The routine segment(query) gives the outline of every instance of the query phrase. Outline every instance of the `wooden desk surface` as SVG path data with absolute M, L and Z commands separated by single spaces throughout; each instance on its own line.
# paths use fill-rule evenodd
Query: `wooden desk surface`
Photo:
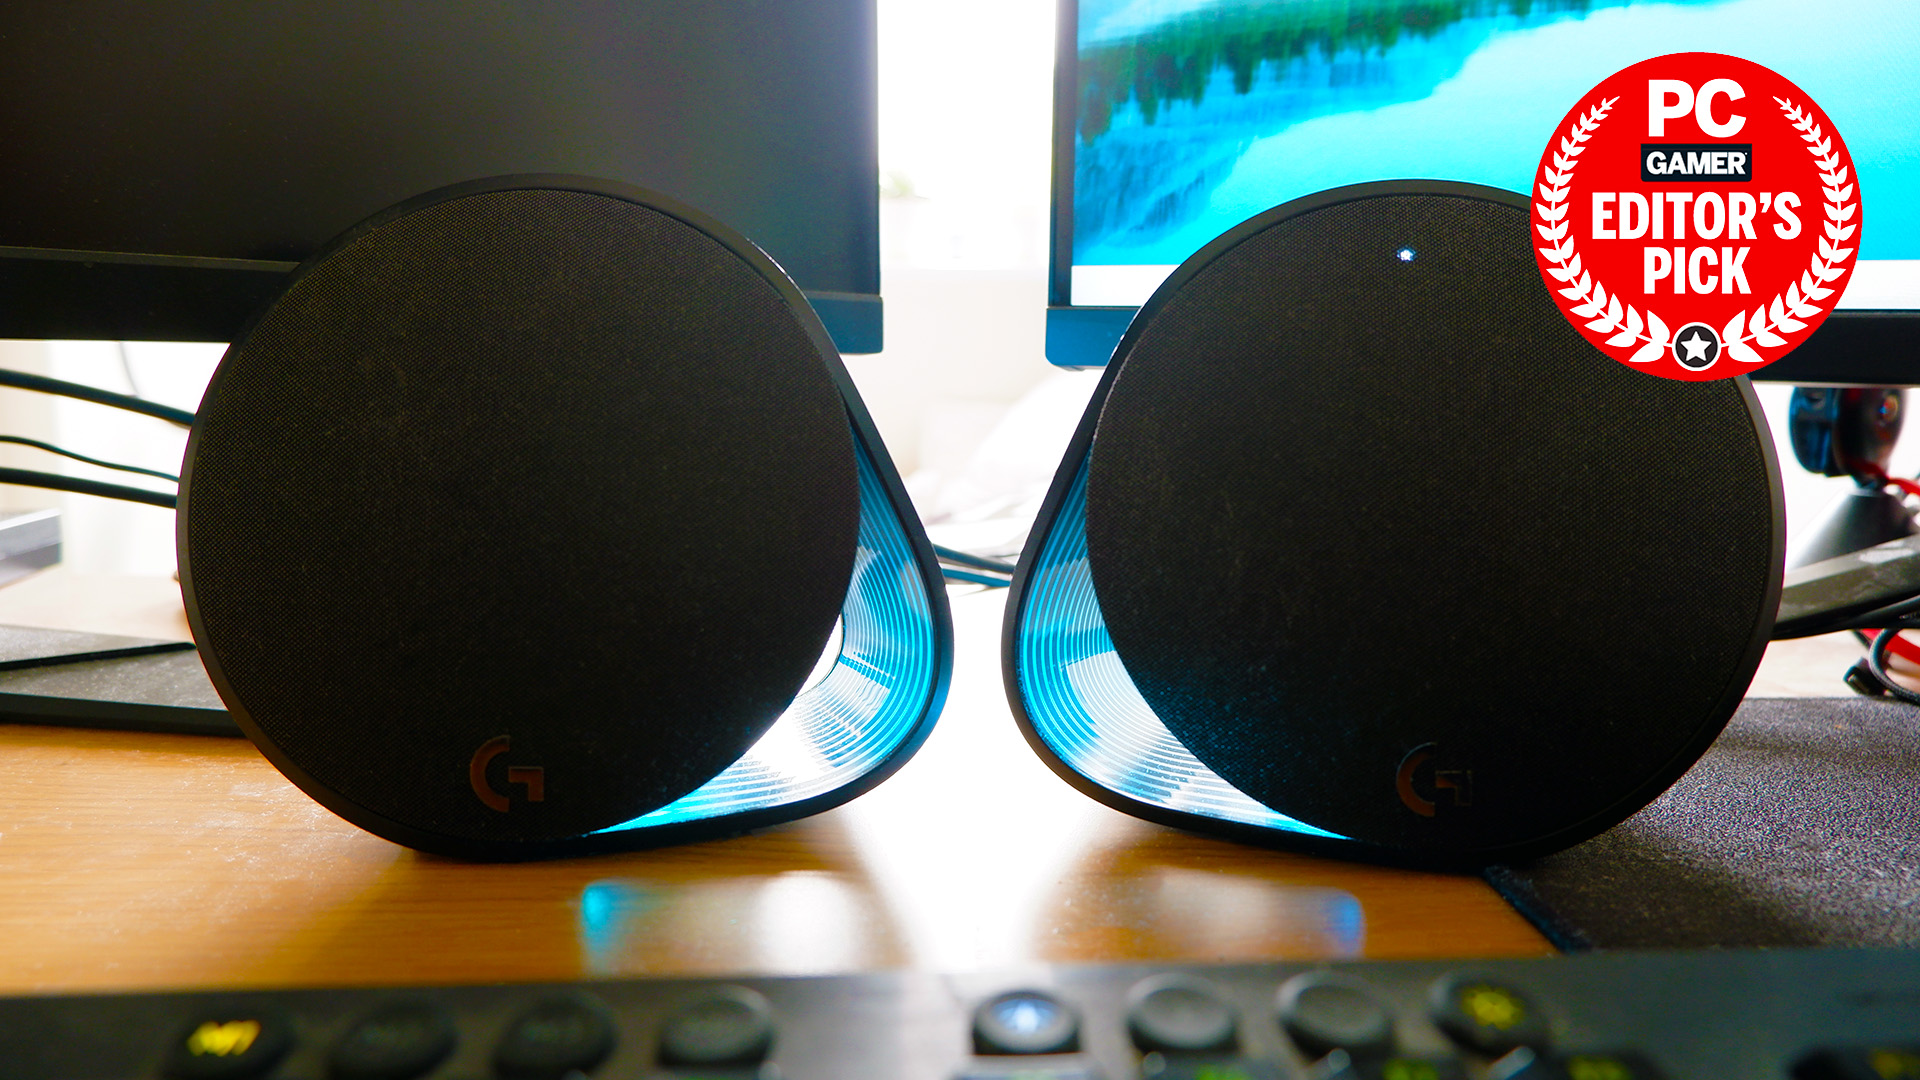
M 1056 962 L 1529 955 L 1551 948 L 1480 879 L 1346 864 L 1196 837 L 1132 819 L 1081 796 L 1048 772 L 1019 738 L 1002 695 L 997 650 L 1001 594 L 955 596 L 959 650 L 949 707 L 918 757 L 874 792 L 830 813 L 746 837 L 646 852 L 529 864 L 475 865 L 419 854 L 361 832 L 310 801 L 241 740 L 0 725 L 0 993 L 65 990 L 473 982 L 651 974 L 814 974 L 893 968 L 962 971 Z M 0 622 L 151 635 L 186 635 L 171 581 L 85 580 L 56 570 L 0 591 Z

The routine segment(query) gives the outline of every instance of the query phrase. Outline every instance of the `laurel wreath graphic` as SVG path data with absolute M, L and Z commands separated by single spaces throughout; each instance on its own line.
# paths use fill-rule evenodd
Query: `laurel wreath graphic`
M 1543 168 L 1544 182 L 1538 186 L 1544 205 L 1535 203 L 1535 211 L 1545 224 L 1535 223 L 1536 231 L 1551 246 L 1538 249 L 1544 258 L 1555 265 L 1546 272 L 1568 287 L 1557 290 L 1562 297 L 1579 303 L 1570 311 L 1576 316 L 1588 319 L 1587 329 L 1603 333 L 1617 331 L 1605 344 L 1619 348 L 1638 342 L 1646 343 L 1629 358 L 1632 363 L 1650 362 L 1664 354 L 1670 335 L 1667 324 L 1649 309 L 1645 318 L 1631 305 L 1623 306 L 1617 294 L 1609 296 L 1603 285 L 1582 269 L 1580 258 L 1569 235 L 1567 189 L 1585 144 L 1619 99 L 1608 98 L 1587 110 L 1568 130 L 1553 153 L 1553 168 Z
M 1819 168 L 1826 198 L 1819 249 L 1798 281 L 1750 313 L 1738 311 L 1720 333 L 1725 352 L 1741 363 L 1756 364 L 1768 360 L 1754 346 L 1773 349 L 1787 343 L 1777 332 L 1792 333 L 1806 328 L 1803 320 L 1821 313 L 1816 303 L 1833 295 L 1829 284 L 1847 272 L 1842 264 L 1854 248 L 1838 246 L 1852 239 L 1859 226 L 1851 223 L 1858 210 L 1854 184 L 1848 182 L 1849 170 L 1814 118 L 1787 99 L 1775 97 L 1784 115 L 1796 127 Z M 1534 226 L 1548 246 L 1537 249 L 1553 265 L 1546 272 L 1567 287 L 1557 290 L 1562 297 L 1577 302 L 1570 313 L 1588 320 L 1586 329 L 1613 334 L 1605 343 L 1612 348 L 1644 343 L 1629 359 L 1630 364 L 1650 362 L 1665 354 L 1672 338 L 1666 322 L 1650 309 L 1644 314 L 1610 294 L 1581 267 L 1580 258 L 1569 235 L 1567 187 L 1584 146 L 1619 98 L 1609 98 L 1590 108 L 1568 130 L 1553 153 L 1553 168 L 1545 168 L 1535 209 L 1543 223 Z

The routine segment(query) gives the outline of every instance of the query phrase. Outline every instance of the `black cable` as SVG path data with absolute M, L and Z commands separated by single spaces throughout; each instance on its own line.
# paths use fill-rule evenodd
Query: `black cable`
M 1847 625 L 1841 629 L 1873 629 L 1880 625 L 1879 621 L 1903 619 L 1920 611 L 1920 594 L 1884 606 L 1846 620 Z
M 176 508 L 177 498 L 174 494 L 35 471 L 0 467 L 0 483 L 57 490 L 142 503 L 172 509 Z
M 1883 629 L 1876 637 L 1867 655 L 1869 669 L 1884 688 L 1886 693 L 1903 702 L 1920 706 L 1920 694 L 1901 686 L 1890 677 L 1885 667 L 1888 654 L 1902 626 L 1891 626 Z
M 933 550 L 941 561 L 1007 574 L 1011 574 L 1015 568 L 1015 564 L 1001 560 L 981 556 L 935 544 Z
M 159 418 L 183 426 L 191 426 L 194 420 L 194 413 L 146 400 L 93 387 L 7 369 L 0 369 L 0 385 L 69 397 Z
M 994 588 L 1004 588 L 1010 585 L 1009 579 L 990 576 L 950 567 L 941 567 L 942 575 L 947 580 L 982 585 Z
M 1899 621 L 1920 612 L 1920 596 L 1913 596 L 1869 611 L 1835 619 L 1829 622 L 1797 629 L 1788 637 L 1779 637 L 1774 640 L 1787 640 L 1809 637 L 1850 630 L 1878 629 L 1892 621 Z
M 1844 616 L 1837 616 L 1823 623 L 1798 626 L 1789 634 L 1775 636 L 1772 640 L 1790 640 L 1838 632 L 1877 629 L 1891 621 L 1901 620 L 1920 612 L 1920 593 L 1870 610 Z
M 122 463 L 111 462 L 93 458 L 47 443 L 25 437 L 10 435 L 0 435 L 0 443 L 19 444 L 54 453 L 91 465 L 150 476 L 178 484 L 179 477 L 170 473 Z

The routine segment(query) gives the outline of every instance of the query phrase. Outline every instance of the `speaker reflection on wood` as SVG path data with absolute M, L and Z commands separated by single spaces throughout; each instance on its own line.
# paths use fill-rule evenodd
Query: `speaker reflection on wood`
M 526 175 L 443 188 L 381 213 L 322 248 L 231 346 L 212 380 L 188 444 L 178 519 L 179 566 L 190 623 L 212 680 L 236 720 L 280 771 L 343 818 L 401 844 L 476 858 L 517 858 L 643 846 L 741 831 L 829 808 L 880 782 L 917 749 L 940 710 L 950 667 L 951 629 L 937 563 L 876 432 L 817 316 L 771 259 L 730 229 L 666 198 L 620 185 L 573 177 Z
M 1537 274 L 1524 196 L 1455 182 L 1397 181 L 1336 189 L 1284 204 L 1237 227 L 1186 261 L 1143 307 L 1120 342 L 1060 467 L 1012 583 L 1003 644 L 1008 695 L 1029 742 L 1065 780 L 1105 803 L 1155 821 L 1261 842 L 1429 863 L 1492 862 L 1565 847 L 1623 820 L 1679 777 L 1723 728 L 1753 677 L 1778 609 L 1783 556 L 1780 480 L 1769 434 L 1746 379 L 1679 383 L 1632 370 L 1590 347 L 1558 313 Z

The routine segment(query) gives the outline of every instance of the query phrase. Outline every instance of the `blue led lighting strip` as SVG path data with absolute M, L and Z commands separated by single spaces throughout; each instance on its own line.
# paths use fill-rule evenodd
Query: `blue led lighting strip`
M 1198 760 L 1159 720 L 1125 672 L 1103 619 L 1089 569 L 1085 533 L 1086 464 L 1083 460 L 1028 575 L 1017 648 L 1019 684 L 1024 706 L 1035 732 L 1064 764 L 1101 787 L 1149 806 L 1269 829 L 1339 838 L 1275 812 L 1239 791 Z
M 840 653 L 826 677 L 803 691 L 759 741 L 735 763 L 696 790 L 666 806 L 604 832 L 637 830 L 782 806 L 822 795 L 851 783 L 888 760 L 914 732 L 926 714 L 936 687 L 939 650 L 932 610 L 912 546 L 866 450 L 856 438 L 862 515 L 853 575 L 841 615 Z

